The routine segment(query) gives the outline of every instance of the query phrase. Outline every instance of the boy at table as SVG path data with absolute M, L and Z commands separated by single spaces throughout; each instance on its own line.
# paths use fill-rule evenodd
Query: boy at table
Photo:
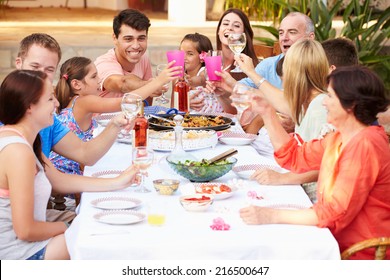
M 121 96 L 125 93 L 135 90 L 150 82 L 152 78 L 152 70 L 150 61 L 146 53 L 148 40 L 148 30 L 151 24 L 149 18 L 138 10 L 132 9 L 127 9 L 120 12 L 113 20 L 113 36 L 114 47 L 104 54 L 96 58 L 95 63 L 99 76 L 102 80 L 101 85 L 102 92 L 101 96 L 106 97 L 116 97 Z M 143 94 L 142 97 L 152 106 L 152 97 L 160 96 L 165 89 L 161 88 L 150 94 Z

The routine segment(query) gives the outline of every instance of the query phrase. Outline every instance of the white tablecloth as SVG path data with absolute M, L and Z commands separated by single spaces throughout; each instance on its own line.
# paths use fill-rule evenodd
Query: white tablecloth
M 339 259 L 339 249 L 336 241 L 328 229 L 323 229 L 312 226 L 286 225 L 245 225 L 239 217 L 238 210 L 249 203 L 261 205 L 293 205 L 310 208 L 311 202 L 299 185 L 271 186 L 262 186 L 253 181 L 241 181 L 232 171 L 215 181 L 220 182 L 229 182 L 237 185 L 239 189 L 231 198 L 215 201 L 206 212 L 187 212 L 181 206 L 179 200 L 180 195 L 194 192 L 193 186 L 188 180 L 179 176 L 167 165 L 165 158 L 168 153 L 155 153 L 156 163 L 149 168 L 146 183 L 153 192 L 145 194 L 135 193 L 132 188 L 114 192 L 83 193 L 78 216 L 65 234 L 68 248 L 72 259 L 110 259 L 157 260 L 234 259 Z M 97 198 L 109 197 L 119 195 L 129 196 L 140 199 L 143 203 L 137 211 L 146 213 L 148 205 L 157 204 L 165 211 L 166 221 L 163 226 L 151 226 L 145 221 L 128 225 L 110 225 L 98 222 L 92 217 L 103 210 L 92 207 L 91 201 Z M 92 167 L 85 168 L 85 175 L 90 175 L 97 171 L 112 170 L 123 170 L 131 164 L 131 145 L 116 143 L 104 157 Z M 250 146 L 238 146 L 237 165 L 256 163 L 276 164 L 273 159 L 262 157 Z M 173 196 L 163 196 L 156 193 L 152 185 L 152 180 L 160 178 L 178 178 L 181 182 L 179 189 Z M 193 152 L 198 158 L 210 158 L 232 147 L 219 144 L 213 149 L 198 150 Z M 227 231 L 214 231 L 209 227 L 217 216 L 222 218 L 232 227 Z M 259 200 L 250 200 L 247 195 L 248 190 L 254 190 L 265 199 Z

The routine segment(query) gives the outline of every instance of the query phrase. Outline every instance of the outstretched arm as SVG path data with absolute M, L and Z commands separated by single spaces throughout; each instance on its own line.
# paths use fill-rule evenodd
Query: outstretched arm
M 259 114 L 262 118 L 265 126 L 268 132 L 270 139 L 275 151 L 277 150 L 290 140 L 291 138 L 283 127 L 277 114 L 275 110 L 268 101 L 267 99 L 255 93 L 252 97 L 252 109 Z
M 256 72 L 251 58 L 244 54 L 239 55 L 235 56 L 235 60 L 246 75 L 254 82 L 264 95 L 270 103 L 278 112 L 286 114 L 286 115 L 291 116 L 291 111 L 287 102 L 283 95 L 283 91 L 275 87 L 267 81 L 262 79 L 264 78 Z
M 115 141 L 120 130 L 124 127 L 128 128 L 134 125 L 134 120 L 127 120 L 122 113 L 111 120 L 105 129 L 95 138 L 89 141 L 84 142 L 80 139 L 72 132 L 67 133 L 53 148 L 56 153 L 85 165 L 92 165 L 96 163 L 110 148 Z
M 125 170 L 118 176 L 114 178 L 99 178 L 83 176 L 71 174 L 63 173 L 57 170 L 47 158 L 45 158 L 46 165 L 45 172 L 49 180 L 52 185 L 53 190 L 58 193 L 70 193 L 91 192 L 95 192 L 110 191 L 119 190 L 128 187 L 136 181 L 136 175 L 139 170 L 136 166 L 131 166 Z
M 104 80 L 104 88 L 109 91 L 126 93 L 128 92 L 132 92 L 139 95 L 144 99 L 150 96 L 157 96 L 161 95 L 163 89 L 163 85 L 175 79 L 175 76 L 181 73 L 181 66 L 171 67 L 174 63 L 174 61 L 168 64 L 166 69 L 162 72 L 156 78 L 145 81 L 134 75 L 112 75 L 108 77 Z

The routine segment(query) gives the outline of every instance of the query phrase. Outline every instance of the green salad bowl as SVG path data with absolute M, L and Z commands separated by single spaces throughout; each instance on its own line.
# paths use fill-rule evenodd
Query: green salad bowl
M 200 162 L 191 161 L 181 162 L 174 162 L 169 160 L 169 157 L 167 157 L 167 161 L 169 166 L 178 174 L 192 182 L 208 182 L 216 179 L 224 175 L 230 171 L 237 162 L 237 159 L 233 157 L 220 161 L 213 163 L 210 165 L 203 163 L 206 161 Z

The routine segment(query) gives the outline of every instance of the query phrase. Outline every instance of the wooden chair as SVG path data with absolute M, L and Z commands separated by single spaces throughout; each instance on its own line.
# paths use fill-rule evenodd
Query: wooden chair
M 364 240 L 354 244 L 342 252 L 341 257 L 342 260 L 346 260 L 350 258 L 351 256 L 360 251 L 369 248 L 375 248 L 375 255 L 374 259 L 377 260 L 385 260 L 386 258 L 386 254 L 387 250 L 390 246 L 390 237 L 377 237 L 379 238 L 374 238 L 366 240 Z M 390 255 L 390 251 L 388 254 Z
M 273 56 L 278 55 L 281 53 L 279 42 L 275 42 L 273 47 L 261 44 L 254 44 L 254 48 L 256 55 L 259 59 L 262 59 Z

